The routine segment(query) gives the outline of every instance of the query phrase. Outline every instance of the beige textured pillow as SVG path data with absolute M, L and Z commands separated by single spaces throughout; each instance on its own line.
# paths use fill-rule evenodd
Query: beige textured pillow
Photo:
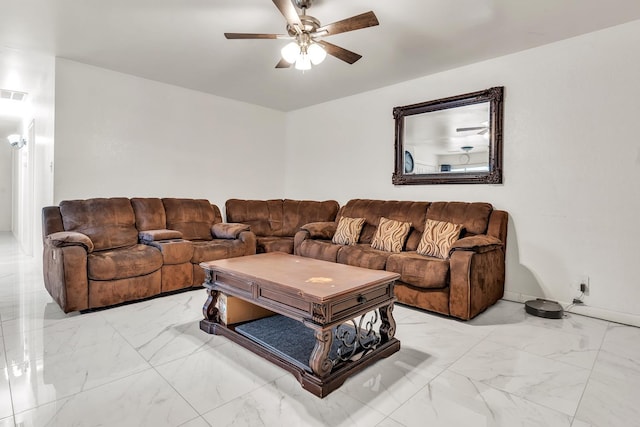
M 401 252 L 406 239 L 409 233 L 411 226 L 411 222 L 402 222 L 381 217 L 380 220 L 379 225 L 373 238 L 371 245 L 372 248 L 389 252 Z
M 360 233 L 364 224 L 365 220 L 364 218 L 357 218 L 341 217 L 338 223 L 337 228 L 332 240 L 333 244 L 349 245 L 353 245 L 357 243 L 359 239 Z
M 462 230 L 463 225 L 427 219 L 423 235 L 417 249 L 418 254 L 436 257 L 444 259 L 449 259 L 449 250 L 454 242 L 458 239 Z

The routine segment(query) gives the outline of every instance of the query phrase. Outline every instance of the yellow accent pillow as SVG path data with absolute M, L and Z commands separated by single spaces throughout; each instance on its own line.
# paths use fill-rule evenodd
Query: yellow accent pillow
M 336 231 L 332 239 L 332 243 L 344 245 L 354 245 L 358 242 L 361 231 L 365 221 L 365 218 L 357 218 L 341 217 L 339 220 Z
M 446 222 L 427 219 L 423 235 L 417 249 L 418 254 L 446 259 L 449 259 L 449 251 L 452 245 L 459 238 L 463 225 Z
M 379 225 L 373 238 L 371 245 L 372 248 L 389 252 L 401 252 L 406 239 L 409 233 L 411 226 L 411 222 L 402 222 L 381 217 L 380 220 Z

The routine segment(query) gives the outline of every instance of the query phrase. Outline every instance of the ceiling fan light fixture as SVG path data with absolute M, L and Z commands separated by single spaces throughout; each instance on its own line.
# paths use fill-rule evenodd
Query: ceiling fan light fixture
M 297 42 L 293 41 L 281 48 L 281 54 L 283 59 L 288 62 L 292 64 L 297 62 L 300 57 L 300 47 Z
M 313 65 L 317 65 L 323 62 L 327 55 L 326 51 L 317 43 L 312 43 L 307 50 L 308 55 Z
M 295 64 L 295 68 L 299 70 L 305 71 L 311 69 L 311 61 L 308 54 L 306 54 L 302 53 L 296 61 Z

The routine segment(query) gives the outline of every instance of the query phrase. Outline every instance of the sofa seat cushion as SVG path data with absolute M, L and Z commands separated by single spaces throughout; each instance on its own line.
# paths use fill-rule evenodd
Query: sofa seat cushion
M 293 253 L 294 240 L 293 237 L 279 237 L 272 236 L 268 237 L 256 237 L 257 244 L 256 253 L 273 252 L 283 252 L 291 254 Z
M 235 257 L 243 256 L 246 250 L 245 243 L 239 240 L 219 239 L 215 239 L 210 241 L 196 241 L 192 242 L 194 251 L 191 260 L 192 264 L 198 264 L 202 262 Z
M 433 289 L 443 288 L 448 286 L 450 265 L 448 260 L 432 257 L 424 256 L 413 251 L 392 255 L 387 259 L 386 270 L 400 274 L 400 281 L 418 288 Z
M 332 262 L 337 262 L 337 257 L 339 250 L 344 246 L 333 244 L 331 240 L 309 239 L 305 239 L 300 245 L 298 249 L 298 255 L 311 258 Z
M 94 252 L 88 255 L 87 264 L 88 278 L 92 280 L 115 280 L 147 275 L 161 268 L 163 261 L 160 251 L 155 248 L 146 245 L 139 244 L 125 248 Z
M 163 259 L 163 263 L 166 265 L 172 265 L 190 262 L 193 256 L 194 249 L 191 241 L 179 239 L 175 239 L 173 240 L 168 240 L 148 243 L 152 246 L 156 248 L 161 252 Z
M 377 270 L 384 270 L 387 260 L 392 253 L 379 250 L 373 248 L 368 244 L 356 244 L 358 245 L 342 246 L 337 257 L 337 262 L 344 264 L 366 268 Z

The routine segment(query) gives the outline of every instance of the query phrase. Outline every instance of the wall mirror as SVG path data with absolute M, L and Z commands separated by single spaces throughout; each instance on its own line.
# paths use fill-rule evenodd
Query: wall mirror
M 502 184 L 502 151 L 503 87 L 494 87 L 486 90 L 405 106 L 395 107 L 393 111 L 395 122 L 395 171 L 391 181 L 396 185 L 427 184 Z

